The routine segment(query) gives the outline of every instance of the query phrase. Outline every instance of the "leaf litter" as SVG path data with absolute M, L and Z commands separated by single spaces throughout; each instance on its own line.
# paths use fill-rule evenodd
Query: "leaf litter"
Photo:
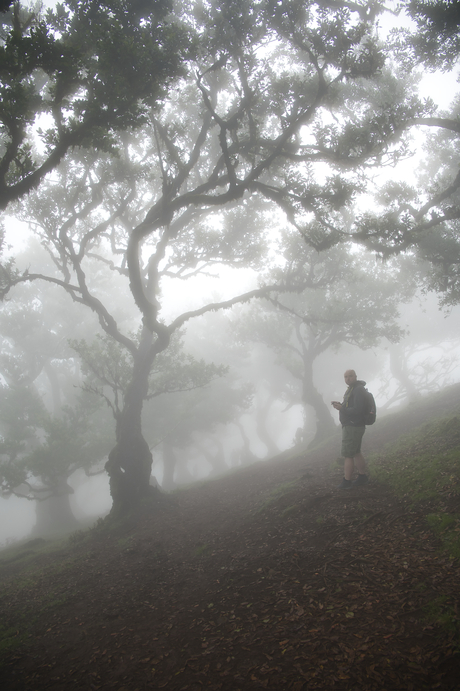
M 458 689 L 459 637 L 458 615 L 459 563 L 442 550 L 440 538 L 427 526 L 427 506 L 413 505 L 409 498 L 397 497 L 388 486 L 375 482 L 347 493 L 335 491 L 342 469 L 332 466 L 339 440 L 335 440 L 310 454 L 260 463 L 223 478 L 181 491 L 160 510 L 142 513 L 120 532 L 94 529 L 86 539 L 40 559 L 31 579 L 17 561 L 0 563 L 1 588 L 0 611 L 2 626 L 10 632 L 0 671 L 0 684 L 9 691 L 40 691 L 44 689 L 114 689 L 124 691 L 165 688 L 170 691 L 270 689 L 300 691 L 320 689 L 372 691 L 390 690 Z M 389 427 L 383 425 L 380 437 L 377 425 L 367 439 L 367 449 L 380 448 Z

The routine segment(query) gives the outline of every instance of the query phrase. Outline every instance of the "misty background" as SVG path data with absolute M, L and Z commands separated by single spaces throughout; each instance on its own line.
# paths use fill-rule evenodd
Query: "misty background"
M 458 258 L 457 188 L 451 184 L 458 171 L 458 133 L 445 123 L 458 121 L 457 64 L 417 65 L 408 72 L 398 51 L 387 48 L 387 66 L 372 73 L 349 74 L 339 89 L 331 56 L 331 93 L 309 122 L 299 117 L 279 162 L 270 169 L 260 149 L 278 140 L 310 98 L 317 68 L 303 56 L 282 20 L 270 27 L 270 38 L 247 31 L 247 62 L 223 45 L 219 64 L 217 28 L 222 18 L 218 3 L 190 3 L 181 15 L 181 31 L 199 21 L 216 43 L 192 56 L 175 48 L 185 65 L 167 80 L 155 105 L 150 94 L 142 116 L 136 113 L 106 139 L 76 146 L 32 189 L 4 205 L 3 265 L 6 276 L 0 310 L 1 446 L 0 546 L 25 537 L 67 534 L 108 514 L 116 494 L 115 477 L 129 474 L 128 461 L 109 455 L 125 431 L 127 403 L 141 353 L 154 351 L 139 401 L 142 434 L 132 442 L 133 456 L 151 456 L 150 486 L 167 492 L 295 449 L 307 449 L 338 431 L 338 415 L 329 404 L 344 397 L 343 371 L 352 367 L 375 395 L 379 416 L 460 380 Z M 57 117 L 55 107 L 32 118 L 27 137 L 36 161 L 45 160 L 78 98 L 67 94 L 68 102 Z M 405 26 L 417 36 L 418 27 L 390 3 L 377 24 L 367 27 L 381 49 L 393 29 Z M 380 108 L 401 120 L 387 131 L 375 115 Z M 36 93 L 54 93 L 42 72 L 33 74 Z M 427 217 L 434 229 L 415 242 L 417 226 Z M 259 160 L 268 166 L 257 184 L 248 181 Z M 258 123 L 260 140 L 249 154 L 245 134 L 250 140 Z M 356 153 L 357 163 L 344 165 L 346 147 Z M 12 21 L 5 13 L 2 28 L 3 46 Z M 352 50 L 365 54 L 364 32 Z M 254 94 L 254 111 L 238 99 Z M 55 17 L 52 36 L 66 33 Z M 331 27 L 340 11 L 329 8 Z M 104 465 L 111 459 L 112 487 Z M 197 161 L 189 153 L 203 146 Z M 313 27 L 318 18 L 302 18 Z M 247 2 L 248 18 L 255 9 Z

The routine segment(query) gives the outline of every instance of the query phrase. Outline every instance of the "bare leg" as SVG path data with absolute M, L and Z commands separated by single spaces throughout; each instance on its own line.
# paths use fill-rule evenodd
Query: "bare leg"
M 365 474 L 366 472 L 366 467 L 365 460 L 362 454 L 360 453 L 354 457 L 354 459 L 359 474 Z
M 355 462 L 359 474 L 365 474 L 366 469 L 365 462 L 363 455 L 360 453 L 353 458 L 344 458 L 344 478 L 347 480 L 351 480 L 353 474 Z
M 347 480 L 351 480 L 352 474 L 353 476 L 354 466 L 354 459 L 352 458 L 345 458 L 344 461 L 344 478 Z

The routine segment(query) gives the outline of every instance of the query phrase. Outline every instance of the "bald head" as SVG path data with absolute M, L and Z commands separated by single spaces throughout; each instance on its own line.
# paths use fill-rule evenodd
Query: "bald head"
M 349 386 L 353 385 L 357 380 L 357 376 L 355 371 L 351 369 L 349 370 L 348 370 L 344 373 L 344 377 L 345 383 Z

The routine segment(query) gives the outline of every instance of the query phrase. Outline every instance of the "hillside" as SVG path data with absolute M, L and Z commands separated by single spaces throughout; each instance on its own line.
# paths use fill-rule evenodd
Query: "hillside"
M 78 533 L 59 545 L 33 542 L 0 553 L 0 616 L 2 621 L 0 684 L 9 691 L 31 691 L 73 689 L 135 691 L 147 689 L 232 691 L 262 688 L 299 691 L 316 689 L 363 690 L 458 689 L 459 625 L 457 613 L 459 565 L 442 547 L 449 527 L 451 553 L 455 549 L 460 503 L 455 458 L 460 458 L 460 386 L 456 386 L 382 420 L 366 432 L 364 450 L 367 456 L 376 453 L 370 485 L 344 493 L 335 489 L 343 473 L 336 460 L 340 447 L 340 435 L 313 451 L 289 458 L 288 454 L 168 496 L 153 510 L 145 511 L 122 524 L 104 522 L 87 533 Z M 434 489 L 415 500 L 411 485 L 398 494 L 398 480 L 392 487 L 381 479 L 401 478 L 421 454 L 450 466 L 430 483 Z M 398 453 L 383 447 L 411 431 L 418 430 L 401 448 L 404 466 L 398 467 Z

